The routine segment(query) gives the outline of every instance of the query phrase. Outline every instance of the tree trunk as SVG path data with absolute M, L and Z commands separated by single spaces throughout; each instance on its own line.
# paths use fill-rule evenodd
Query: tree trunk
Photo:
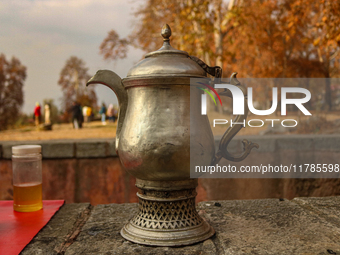
M 216 57 L 215 61 L 215 65 L 218 66 L 222 67 L 223 65 L 222 61 L 223 49 L 223 35 L 221 29 L 221 24 L 222 20 L 221 15 L 221 9 L 222 1 L 220 0 L 215 0 L 214 3 L 215 16 L 214 27 L 214 37 L 215 53 Z
M 223 35 L 221 29 L 221 21 L 222 23 L 221 10 L 222 0 L 214 0 L 213 5 L 215 17 L 213 26 L 214 28 L 214 36 L 215 56 L 215 66 L 219 66 L 223 68 L 222 56 L 223 52 Z M 223 110 L 222 105 L 218 104 L 217 104 L 215 108 L 218 113 L 223 114 Z

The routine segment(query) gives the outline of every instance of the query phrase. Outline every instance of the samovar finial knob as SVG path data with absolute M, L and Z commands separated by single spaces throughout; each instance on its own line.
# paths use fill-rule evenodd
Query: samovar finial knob
M 170 39 L 169 39 L 171 35 L 171 29 L 169 25 L 167 24 L 165 24 L 162 28 L 161 34 L 163 38 L 164 43 L 165 42 L 169 42 Z

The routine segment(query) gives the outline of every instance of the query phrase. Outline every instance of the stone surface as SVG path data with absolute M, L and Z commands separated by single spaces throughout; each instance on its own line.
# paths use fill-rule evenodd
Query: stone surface
M 330 135 L 326 136 L 315 136 L 314 141 L 315 145 L 314 145 L 316 150 L 320 150 L 327 151 L 331 150 L 336 151 L 340 151 L 340 145 L 339 147 L 340 141 L 340 136 L 338 135 Z
M 12 153 L 11 148 L 16 145 L 35 144 L 42 145 L 42 154 L 43 158 L 50 158 L 48 159 L 57 158 L 55 159 L 64 158 L 97 158 L 117 156 L 115 149 L 115 139 L 101 139 L 86 139 L 78 140 L 74 139 L 48 140 L 26 141 L 0 141 L 0 158 L 5 159 L 11 159 Z
M 14 142 L 1 142 L 2 144 L 2 158 L 7 159 L 11 159 L 12 155 L 12 146 L 28 144 L 38 144 L 36 143 L 28 143 L 16 141 L 12 141 Z
M 202 202 L 198 204 L 199 213 L 215 228 L 216 235 L 206 241 L 185 247 L 155 247 L 140 245 L 124 240 L 120 235 L 120 230 L 137 211 L 138 204 L 119 204 L 98 205 L 92 208 L 85 204 L 80 205 L 74 204 L 64 205 L 48 224 L 32 241 L 25 249 L 23 254 L 55 254 L 64 252 L 69 255 L 80 254 L 163 254 L 171 255 L 184 254 L 297 254 L 340 254 L 340 197 L 327 197 L 325 198 L 297 198 L 292 201 L 281 199 L 219 201 Z M 89 217 L 80 213 L 87 209 Z
M 326 219 L 328 223 L 332 224 L 336 227 L 340 227 L 340 197 L 327 197 L 321 198 L 311 197 L 309 198 L 297 198 L 293 199 L 294 202 L 299 204 L 299 205 L 312 213 L 316 214 L 321 217 Z
M 214 202 L 201 202 L 201 210 L 205 210 L 208 217 L 217 232 L 214 242 L 221 254 L 327 254 L 327 250 L 331 250 L 335 252 L 340 252 L 340 225 L 333 225 L 324 218 L 292 201 L 287 200 L 281 201 L 278 199 L 268 199 L 264 200 L 220 201 L 221 207 L 214 206 Z M 339 203 L 335 199 L 334 204 Z
M 76 232 L 76 228 L 74 228 L 76 224 L 77 220 L 81 219 L 85 211 L 91 209 L 90 204 L 86 203 L 82 204 L 74 204 L 64 205 L 52 218 L 49 222 L 35 237 L 24 249 L 21 254 L 24 255 L 53 254 L 57 254 L 60 249 L 69 236 Z
M 76 155 L 74 155 L 78 158 L 88 158 L 107 157 L 108 145 L 106 141 L 108 139 L 94 139 L 92 140 L 84 140 L 78 141 L 75 143 L 76 151 Z
M 108 145 L 108 156 L 117 156 L 116 151 L 115 143 L 115 139 L 112 139 L 107 141 Z
M 58 141 L 50 142 L 46 142 L 42 143 L 42 154 L 43 158 L 73 158 L 75 155 L 75 147 L 73 144 L 66 140 L 56 140 Z
M 283 135 L 284 139 L 280 139 L 278 143 L 278 149 L 291 149 L 301 151 L 306 151 L 313 150 L 314 148 L 314 138 L 317 136 L 305 135 L 290 135 L 288 136 L 284 136 Z

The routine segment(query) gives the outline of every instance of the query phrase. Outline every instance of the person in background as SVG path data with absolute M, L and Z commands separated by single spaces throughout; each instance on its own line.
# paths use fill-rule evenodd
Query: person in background
M 36 102 L 36 105 L 34 110 L 35 122 L 36 126 L 39 126 L 41 117 L 41 108 L 39 102 Z
M 82 128 L 82 124 L 83 120 L 82 110 L 80 104 L 78 102 L 74 102 L 72 108 L 71 107 L 72 115 L 72 119 L 73 127 L 76 129 Z
M 89 107 L 85 106 L 82 108 L 82 113 L 84 117 L 84 122 L 87 123 L 88 122 L 87 109 Z
M 51 125 L 50 107 L 48 104 L 47 104 L 45 104 L 45 109 L 44 113 L 45 119 L 45 124 L 49 125 L 50 123 Z
M 92 113 L 92 108 L 91 107 L 87 107 L 86 115 L 87 117 L 87 122 L 90 122 L 91 121 Z
M 101 115 L 101 120 L 103 125 L 106 125 L 106 107 L 104 103 L 102 103 L 102 106 L 99 112 Z
M 107 115 L 109 119 L 110 122 L 114 122 L 114 111 L 113 104 L 110 104 L 107 110 Z
M 78 104 L 80 111 L 79 128 L 80 127 L 81 129 L 84 122 L 84 117 L 82 113 L 82 107 L 80 103 L 78 103 Z
M 113 110 L 113 122 L 115 122 L 118 117 L 118 111 L 115 107 Z

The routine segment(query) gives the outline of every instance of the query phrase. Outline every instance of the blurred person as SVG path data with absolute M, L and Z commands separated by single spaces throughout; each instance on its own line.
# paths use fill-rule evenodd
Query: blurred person
M 88 121 L 87 111 L 88 107 L 86 106 L 85 105 L 82 109 L 82 113 L 84 117 L 84 122 L 87 123 Z
M 72 121 L 74 129 L 77 129 L 82 128 L 83 115 L 82 112 L 81 106 L 78 102 L 74 102 L 72 108 L 71 107 L 72 117 Z
M 115 107 L 113 110 L 113 122 L 115 122 L 118 117 L 118 111 Z
M 92 117 L 92 108 L 91 107 L 87 107 L 86 114 L 87 118 L 87 122 L 90 122 Z
M 34 110 L 35 122 L 36 126 L 39 126 L 41 118 L 41 108 L 39 102 L 36 102 L 36 105 Z
M 101 114 L 101 120 L 103 125 L 106 125 L 106 107 L 104 103 L 102 103 L 101 110 L 100 108 L 99 114 Z
M 107 110 L 107 115 L 110 122 L 114 122 L 114 111 L 113 104 L 110 104 Z
M 46 103 L 44 109 L 45 124 L 51 124 L 50 115 L 50 106 L 47 104 Z

